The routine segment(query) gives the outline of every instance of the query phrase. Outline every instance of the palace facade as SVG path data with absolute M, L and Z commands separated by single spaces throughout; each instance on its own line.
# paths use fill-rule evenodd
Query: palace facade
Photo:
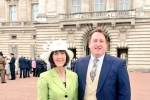
M 109 42 L 108 43 L 107 53 L 111 55 L 119 57 L 125 59 L 127 62 L 127 66 L 128 70 L 139 71 L 150 71 L 150 4 L 149 0 L 0 0 L 0 49 L 5 55 L 9 55 L 10 52 L 12 52 L 19 56 L 23 55 L 27 57 L 36 58 L 37 55 L 40 55 L 48 49 L 48 47 L 43 49 L 43 44 L 49 45 L 48 41 L 53 42 L 51 41 L 60 39 L 65 40 L 68 44 L 69 49 L 73 51 L 75 57 L 79 58 L 90 54 L 87 41 L 89 33 L 91 32 L 91 30 L 99 26 L 107 33 Z

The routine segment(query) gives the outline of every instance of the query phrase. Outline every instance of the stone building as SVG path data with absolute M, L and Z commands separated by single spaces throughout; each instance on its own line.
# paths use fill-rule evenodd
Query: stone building
M 107 34 L 109 38 L 107 53 L 111 55 L 121 57 L 127 61 L 127 68 L 130 70 L 150 70 L 150 4 L 149 0 L 0 0 L 0 47 L 4 54 L 7 55 L 11 52 L 15 53 L 17 55 L 21 55 L 28 56 L 34 58 L 47 50 L 43 50 L 43 44 L 48 44 L 47 40 L 51 42 L 55 40 L 61 39 L 66 41 L 68 43 L 68 47 L 74 52 L 74 57 L 78 58 L 86 55 L 90 53 L 87 42 L 88 35 L 93 28 L 100 26 Z

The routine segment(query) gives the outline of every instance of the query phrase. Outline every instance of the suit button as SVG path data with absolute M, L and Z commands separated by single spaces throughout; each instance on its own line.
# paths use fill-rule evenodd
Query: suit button
M 65 99 L 66 98 L 69 96 L 65 95 Z

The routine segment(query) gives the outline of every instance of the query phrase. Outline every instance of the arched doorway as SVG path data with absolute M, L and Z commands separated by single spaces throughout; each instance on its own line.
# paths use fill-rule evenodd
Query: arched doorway
M 71 50 L 73 52 L 74 56 L 73 58 L 76 58 L 76 48 L 69 48 L 69 50 Z
M 118 48 L 117 51 L 117 57 L 121 58 L 125 60 L 126 60 L 127 65 L 128 63 L 128 48 Z

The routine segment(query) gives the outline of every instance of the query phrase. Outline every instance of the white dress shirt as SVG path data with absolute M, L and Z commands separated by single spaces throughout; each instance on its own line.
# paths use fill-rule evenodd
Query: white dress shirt
M 97 58 L 98 60 L 96 64 L 97 65 L 96 74 L 98 70 L 101 69 L 103 62 L 103 58 L 104 60 L 105 52 L 101 57 Z M 94 60 L 95 58 L 91 53 L 91 57 L 89 63 L 89 70 L 91 70 L 94 64 Z

